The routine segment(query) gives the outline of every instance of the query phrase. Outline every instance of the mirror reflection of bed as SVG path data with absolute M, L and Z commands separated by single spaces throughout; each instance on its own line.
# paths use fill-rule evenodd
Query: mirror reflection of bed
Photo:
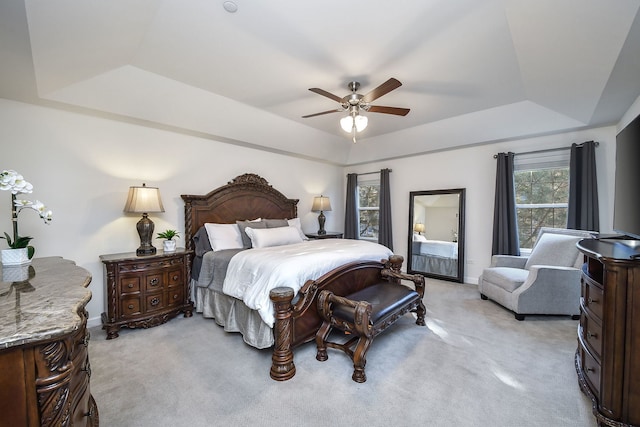
M 410 193 L 409 243 L 408 270 L 412 273 L 419 273 L 426 276 L 459 282 L 463 282 L 464 268 L 464 189 L 421 191 Z

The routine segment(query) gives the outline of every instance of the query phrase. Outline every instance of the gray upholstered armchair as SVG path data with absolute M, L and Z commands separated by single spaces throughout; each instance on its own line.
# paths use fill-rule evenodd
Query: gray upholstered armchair
M 479 289 L 482 300 L 490 299 L 513 311 L 517 320 L 523 320 L 526 314 L 570 315 L 576 320 L 580 314 L 579 301 L 581 290 L 580 278 L 582 258 L 576 246 L 577 242 L 584 238 L 594 237 L 596 233 L 587 231 L 547 228 L 542 228 L 529 257 L 521 256 L 493 255 L 490 267 L 485 269 L 479 279 Z

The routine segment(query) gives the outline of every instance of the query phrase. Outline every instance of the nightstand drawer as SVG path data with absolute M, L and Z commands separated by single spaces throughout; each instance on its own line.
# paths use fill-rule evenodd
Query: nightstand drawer
M 164 296 L 161 292 L 157 294 L 147 294 L 146 299 L 145 312 L 148 313 L 159 310 L 163 309 L 166 305 L 164 300 Z
M 177 269 L 179 270 L 172 270 L 168 271 L 168 278 L 167 282 L 169 287 L 171 287 L 182 286 L 184 282 L 183 274 L 182 273 L 182 269 Z
M 151 292 L 163 289 L 164 285 L 163 275 L 161 271 L 157 273 L 145 275 L 145 291 L 151 291 Z
M 129 297 L 121 300 L 121 308 L 120 312 L 122 317 L 129 317 L 136 316 L 141 314 L 141 309 L 140 298 L 133 298 Z
M 181 304 L 184 298 L 184 293 L 182 287 L 173 287 L 169 289 L 167 305 L 170 306 L 177 305 Z
M 121 277 L 119 285 L 119 289 L 118 291 L 120 295 L 131 293 L 136 293 L 140 292 L 140 277 Z

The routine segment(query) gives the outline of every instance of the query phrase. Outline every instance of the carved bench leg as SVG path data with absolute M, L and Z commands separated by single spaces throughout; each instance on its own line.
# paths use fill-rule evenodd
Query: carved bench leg
M 425 320 L 426 310 L 425 306 L 422 301 L 421 299 L 416 309 L 417 318 L 416 323 L 416 324 L 420 326 L 426 326 Z
M 369 338 L 361 336 L 355 348 L 353 353 L 353 357 L 354 371 L 352 377 L 353 381 L 360 383 L 366 382 L 365 366 L 366 364 L 366 354 L 373 340 L 373 337 Z
M 315 340 L 316 340 L 317 352 L 316 359 L 319 361 L 326 361 L 328 358 L 326 340 L 331 331 L 331 325 L 329 322 L 325 321 L 317 332 Z
M 277 381 L 283 381 L 291 379 L 295 374 L 296 370 L 293 359 L 293 353 L 291 349 L 292 339 L 292 309 L 291 302 L 294 296 L 293 289 L 286 287 L 278 287 L 270 291 L 270 299 L 275 303 L 275 317 L 274 332 L 275 344 L 272 356 L 272 365 L 270 371 L 271 378 Z

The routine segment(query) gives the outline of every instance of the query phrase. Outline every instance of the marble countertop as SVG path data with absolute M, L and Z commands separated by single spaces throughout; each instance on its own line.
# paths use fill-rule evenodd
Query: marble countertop
M 58 257 L 49 257 L 45 258 L 34 258 L 29 265 L 17 266 L 0 266 L 0 339 L 0 350 L 59 337 L 78 329 L 83 321 L 77 313 L 91 300 L 91 293 L 86 287 L 91 283 L 91 273 L 85 269 L 77 266 L 75 262 Z

